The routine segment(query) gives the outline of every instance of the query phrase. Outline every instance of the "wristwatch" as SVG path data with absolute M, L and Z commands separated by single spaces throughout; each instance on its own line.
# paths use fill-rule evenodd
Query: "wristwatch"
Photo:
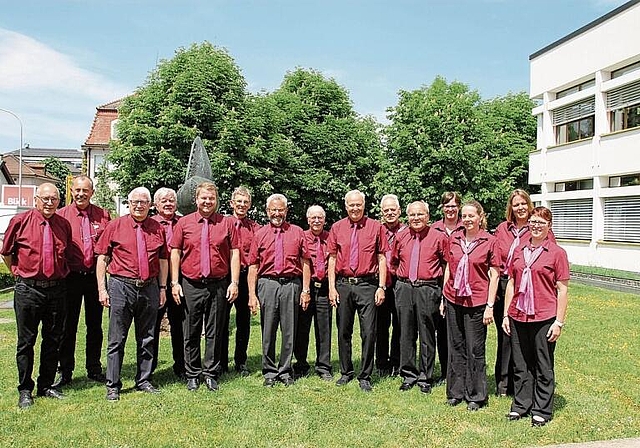
M 382 285 L 380 285 L 379 284 L 378 289 L 383 289 L 381 290 L 386 291 L 387 287 L 386 289 L 386 286 Z
M 177 286 L 179 283 L 179 281 L 171 281 L 171 287 Z

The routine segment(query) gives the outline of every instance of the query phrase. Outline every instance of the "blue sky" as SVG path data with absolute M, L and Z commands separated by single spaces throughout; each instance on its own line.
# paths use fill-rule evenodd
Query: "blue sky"
M 307 1 L 181 0 L 55 0 L 3 2 L 0 18 L 0 108 L 17 113 L 23 124 L 24 143 L 34 147 L 79 148 L 88 135 L 96 107 L 128 94 L 142 84 L 159 59 L 170 59 L 177 48 L 206 40 L 227 49 L 238 64 L 252 92 L 276 90 L 286 72 L 298 67 L 318 69 L 349 90 L 356 112 L 384 121 L 387 108 L 396 105 L 398 90 L 412 90 L 431 83 L 437 75 L 464 82 L 487 98 L 529 89 L 529 55 L 626 2 L 622 0 L 433 0 L 414 1 L 342 0 Z M 19 148 L 19 123 L 12 117 L 0 111 L 0 152 Z

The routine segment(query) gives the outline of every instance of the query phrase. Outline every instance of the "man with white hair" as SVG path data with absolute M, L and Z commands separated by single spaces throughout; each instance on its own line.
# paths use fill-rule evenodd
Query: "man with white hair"
M 288 207 L 287 198 L 281 194 L 273 194 L 266 200 L 266 211 L 270 222 L 255 233 L 250 250 L 248 280 L 250 309 L 255 314 L 260 307 L 262 330 L 262 368 L 265 387 L 273 387 L 278 380 L 288 387 L 294 383 L 292 360 L 299 303 L 305 311 L 310 301 L 310 259 L 303 230 L 297 226 L 286 222 Z M 281 328 L 282 338 L 279 363 L 275 360 L 277 327 Z
M 137 373 L 135 379 L 136 389 L 153 395 L 160 392 L 150 382 L 152 372 L 154 331 L 158 309 L 165 304 L 166 297 L 168 265 L 165 233 L 162 225 L 148 216 L 151 203 L 150 191 L 144 187 L 138 187 L 129 192 L 128 199 L 130 214 L 111 221 L 99 239 L 94 251 L 98 254 L 96 272 L 100 303 L 104 306 L 110 308 L 109 330 L 107 352 L 106 397 L 109 402 L 119 400 L 122 386 L 121 371 L 124 355 L 126 340 L 132 321 L 135 321 L 137 353 Z M 108 269 L 110 276 L 107 287 L 105 275 Z

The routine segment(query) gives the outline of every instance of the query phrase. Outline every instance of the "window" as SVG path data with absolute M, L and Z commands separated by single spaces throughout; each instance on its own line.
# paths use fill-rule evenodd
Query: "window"
M 635 186 L 640 185 L 640 173 L 633 174 L 629 174 L 622 176 L 613 176 L 609 178 L 609 187 L 618 187 Z
M 631 197 L 626 197 L 604 198 L 604 240 L 621 242 L 640 243 L 640 196 L 635 196 Z
M 117 132 L 118 119 L 114 119 L 110 124 L 110 136 L 111 140 L 115 140 L 118 139 L 118 130 Z
M 556 237 L 560 239 L 568 239 L 591 240 L 592 234 L 592 226 L 593 210 L 592 199 L 579 199 L 575 200 L 570 200 L 554 201 L 550 202 L 550 209 L 553 215 L 553 221 L 552 228 Z
M 640 70 L 640 61 L 639 61 L 637 62 L 636 62 L 611 72 L 611 79 L 613 79 L 621 76 L 636 70 Z
M 592 97 L 579 102 L 553 110 L 553 122 L 556 133 L 556 144 L 561 144 L 592 137 L 594 136 L 595 106 L 594 98 Z
M 610 128 L 612 132 L 636 127 L 640 126 L 640 80 L 639 80 L 614 89 L 607 93 L 607 110 L 609 111 L 610 123 Z
M 581 190 L 589 190 L 593 189 L 593 179 L 582 179 L 584 180 L 571 181 L 567 181 L 559 183 L 555 183 L 554 190 L 556 192 L 572 191 Z
M 563 90 L 556 93 L 556 99 L 560 99 L 569 95 L 586 89 L 595 85 L 595 78 L 572 87 Z

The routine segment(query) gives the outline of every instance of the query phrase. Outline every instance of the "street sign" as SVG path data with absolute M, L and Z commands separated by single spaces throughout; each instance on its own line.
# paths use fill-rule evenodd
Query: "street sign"
M 18 191 L 20 190 L 18 185 L 2 185 L 2 204 L 9 206 L 34 207 L 34 198 L 36 191 L 36 187 L 32 185 L 22 185 L 21 190 L 21 199 Z

